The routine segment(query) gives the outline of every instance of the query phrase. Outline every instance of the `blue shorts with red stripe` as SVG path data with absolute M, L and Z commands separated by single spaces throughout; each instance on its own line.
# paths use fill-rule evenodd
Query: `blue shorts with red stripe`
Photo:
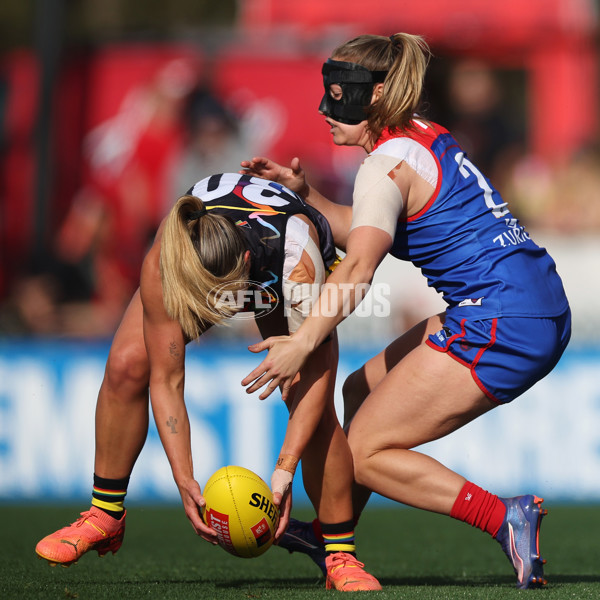
M 464 312 L 459 316 L 455 316 L 450 309 L 446 314 L 442 329 L 429 337 L 426 343 L 436 350 L 446 353 L 470 369 L 475 382 L 490 399 L 498 403 L 507 403 L 512 401 L 548 374 L 558 362 L 569 342 L 571 331 L 571 315 L 569 310 L 559 317 L 543 318 L 500 317 L 482 320 L 470 320 L 464 317 Z

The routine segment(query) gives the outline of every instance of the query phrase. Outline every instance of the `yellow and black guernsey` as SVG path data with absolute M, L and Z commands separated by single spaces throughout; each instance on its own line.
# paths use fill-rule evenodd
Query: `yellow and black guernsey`
M 280 184 L 256 177 L 234 173 L 224 173 L 210 176 L 196 183 L 187 193 L 201 199 L 209 212 L 215 211 L 227 216 L 238 226 L 246 239 L 251 258 L 249 279 L 251 286 L 276 297 L 267 299 L 268 304 L 277 303 L 282 297 L 282 277 L 285 254 L 284 249 L 287 224 L 290 217 L 300 214 L 307 216 L 314 225 L 318 234 L 320 251 L 326 268 L 330 270 L 336 260 L 336 252 L 330 227 L 324 216 L 304 201 L 300 196 Z M 243 308 L 260 313 L 266 307 L 253 304 Z

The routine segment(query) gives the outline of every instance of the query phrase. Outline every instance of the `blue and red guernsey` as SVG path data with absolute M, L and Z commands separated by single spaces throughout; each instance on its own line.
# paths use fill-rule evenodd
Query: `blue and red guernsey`
M 561 315 L 568 307 L 568 302 L 554 262 L 545 249 L 535 244 L 486 177 L 472 164 L 451 134 L 439 125 L 418 120 L 413 130 L 395 133 L 384 130 L 373 151 L 396 157 L 399 144 L 395 140 L 413 140 L 433 156 L 437 167 L 435 190 L 429 202 L 418 214 L 399 220 L 390 254 L 398 258 L 409 261 L 419 267 L 431 286 L 441 293 L 449 306 L 471 318 L 486 318 L 502 316 L 526 316 L 549 317 Z

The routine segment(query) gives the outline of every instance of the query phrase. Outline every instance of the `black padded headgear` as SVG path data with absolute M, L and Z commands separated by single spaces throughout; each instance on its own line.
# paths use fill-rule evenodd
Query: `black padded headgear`
M 366 68 L 355 63 L 329 59 L 323 64 L 322 71 L 325 92 L 318 110 L 325 115 L 339 122 L 347 124 L 357 124 L 367 118 L 366 109 L 371 103 L 374 85 L 384 81 L 388 71 L 370 71 Z M 332 99 L 329 88 L 330 84 L 338 84 L 342 89 L 342 97 L 338 100 Z

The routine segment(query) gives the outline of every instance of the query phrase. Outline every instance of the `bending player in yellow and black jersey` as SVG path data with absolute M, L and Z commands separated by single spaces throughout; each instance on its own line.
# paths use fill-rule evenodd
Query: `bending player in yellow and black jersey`
M 101 554 L 120 549 L 125 527 L 124 499 L 129 476 L 146 439 L 149 417 L 148 396 L 149 392 L 154 418 L 189 520 L 198 535 L 216 544 L 216 533 L 200 518 L 204 500 L 193 470 L 189 421 L 184 400 L 185 344 L 201 336 L 209 327 L 243 309 L 246 298 L 258 298 L 262 309 L 254 314 L 262 336 L 285 335 L 296 330 L 308 314 L 335 257 L 330 229 L 323 217 L 287 188 L 263 179 L 236 174 L 220 174 L 202 180 L 177 202 L 163 223 L 144 262 L 139 289 L 131 301 L 113 341 L 97 403 L 95 472 L 92 505 L 75 523 L 40 540 L 35 551 L 51 563 L 69 565 L 91 549 Z M 337 341 L 334 334 L 323 343 L 298 376 L 286 401 L 290 414 L 282 447 L 270 481 L 275 501 L 282 510 L 276 540 L 281 538 L 287 525 L 291 506 L 291 485 L 298 461 L 302 459 L 304 485 L 326 532 L 344 537 L 326 549 L 332 557 L 327 572 L 327 586 L 346 591 L 381 589 L 377 581 L 355 557 L 351 492 L 353 475 L 350 450 L 335 413 L 333 393 L 337 363 Z

